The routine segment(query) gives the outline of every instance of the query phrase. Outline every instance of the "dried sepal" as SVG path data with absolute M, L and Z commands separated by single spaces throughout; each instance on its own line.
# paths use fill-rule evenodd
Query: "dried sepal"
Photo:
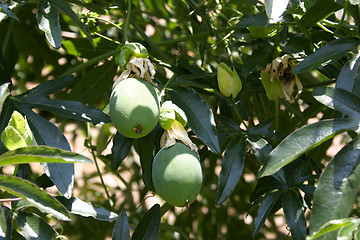
M 179 121 L 175 120 L 169 129 L 165 131 L 161 138 L 160 143 L 160 147 L 163 148 L 168 148 L 172 146 L 176 143 L 177 140 L 180 141 L 189 147 L 190 147 L 190 149 L 198 154 L 198 150 L 197 146 L 193 143 L 189 137 L 187 132 L 184 127 Z
M 140 58 L 134 57 L 130 59 L 130 60 L 127 64 L 127 69 L 124 71 L 122 73 L 119 77 L 114 83 L 113 86 L 113 90 L 117 84 L 121 81 L 125 79 L 130 77 L 134 77 L 142 79 L 148 82 L 153 85 L 157 85 L 152 82 L 152 80 L 156 72 L 154 68 L 154 66 L 150 61 L 149 59 L 145 58 Z
M 279 80 L 281 83 L 281 87 L 284 93 L 285 98 L 288 102 L 293 103 L 300 95 L 303 89 L 303 87 L 297 75 L 292 72 L 293 69 L 296 65 L 296 60 L 290 55 L 286 54 L 273 60 L 271 64 L 267 65 L 263 72 L 269 72 L 271 76 L 270 81 L 273 82 L 274 78 Z M 297 91 L 294 98 L 294 91 L 296 85 Z

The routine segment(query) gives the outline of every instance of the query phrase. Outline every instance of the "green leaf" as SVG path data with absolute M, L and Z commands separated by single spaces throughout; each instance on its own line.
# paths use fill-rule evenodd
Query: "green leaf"
M 270 214 L 279 196 L 279 192 L 274 192 L 276 193 L 272 193 L 265 198 L 259 207 L 257 215 L 254 220 L 254 226 L 252 235 L 254 239 L 257 234 L 262 227 L 263 226 L 266 219 Z
M 266 1 L 265 2 L 265 9 L 270 23 L 275 23 L 280 21 L 281 19 L 281 17 L 285 11 L 289 2 L 289 0 L 268 0 Z
M 226 149 L 225 154 L 222 160 L 222 166 L 221 171 L 219 177 L 215 200 L 216 204 L 220 204 L 228 198 L 233 191 L 237 184 L 242 174 L 244 166 L 246 147 L 245 136 L 239 136 L 231 141 Z
M 314 25 L 318 22 L 327 17 L 336 11 L 342 8 L 343 7 L 334 0 L 317 0 L 313 6 L 309 9 L 306 12 L 302 17 L 301 20 L 304 26 L 308 28 Z
M 47 81 L 29 90 L 25 95 L 26 96 L 30 98 L 44 97 L 58 92 L 60 91 L 70 84 L 74 81 L 74 77 L 71 75 L 66 75 L 66 76 Z
M 79 154 L 68 151 L 62 150 L 57 148 L 46 146 L 31 146 L 27 147 L 17 148 L 16 150 L 10 151 L 0 155 L 0 166 L 4 166 L 10 164 L 21 164 L 33 162 L 40 162 L 45 163 L 43 162 L 52 163 L 56 162 L 59 163 L 92 163 L 92 161 L 88 158 Z
M 112 240 L 130 240 L 130 230 L 129 225 L 128 218 L 125 211 L 123 209 L 116 220 L 112 235 Z
M 344 219 L 339 219 L 331 220 L 322 225 L 320 229 L 316 232 L 312 233 L 309 237 L 306 238 L 306 240 L 313 240 L 318 238 L 326 234 L 350 225 L 355 223 L 356 225 L 357 221 L 357 220 L 353 218 L 342 218 Z
M 171 90 L 168 88 L 168 93 L 172 101 L 182 109 L 184 110 L 188 119 L 188 124 L 194 133 L 215 153 L 219 154 L 220 150 L 214 117 L 213 113 L 207 104 L 201 96 L 193 90 L 186 88 L 182 87 L 178 87 Z
M 337 236 L 337 240 L 353 240 L 354 238 L 355 233 L 359 224 L 359 222 L 357 221 L 343 227 L 339 230 Z
M 304 126 L 296 130 L 290 134 L 274 149 L 270 153 L 267 159 L 264 163 L 263 167 L 259 173 L 259 177 L 261 177 L 274 174 L 280 169 L 294 160 L 302 154 L 314 148 L 327 140 L 331 138 L 340 131 L 344 130 L 353 129 L 357 129 L 358 126 L 354 122 L 347 119 L 332 119 L 330 120 L 325 120 Z
M 293 73 L 297 74 L 305 71 L 311 68 L 315 68 L 326 65 L 330 62 L 335 62 L 341 58 L 350 51 L 356 49 L 360 42 L 358 38 L 344 37 L 332 41 L 328 43 L 320 48 L 316 50 L 317 51 L 306 58 L 301 62 L 293 68 Z
M 32 183 L 28 181 L 14 176 L 10 176 L 0 175 L 0 188 L 31 203 L 41 211 L 47 213 L 53 214 L 57 218 L 61 220 L 68 221 L 70 220 L 70 216 L 67 210 L 57 200 L 52 197 L 47 193 L 43 191 Z
M 79 215 L 85 217 L 92 217 L 97 220 L 102 221 L 111 221 L 117 219 L 118 215 L 117 214 L 106 209 L 102 207 L 94 207 L 90 202 L 86 202 L 74 197 L 67 199 L 63 197 L 57 197 L 58 200 L 69 210 L 71 214 L 74 214 Z
M 1 140 L 5 147 L 9 150 L 14 150 L 18 148 L 24 147 L 28 146 L 27 145 L 24 139 L 21 135 L 15 128 L 11 126 L 7 126 L 1 135 Z
M 122 162 L 128 154 L 133 144 L 133 139 L 131 138 L 124 137 L 124 136 L 117 132 L 114 137 L 113 140 L 112 153 L 111 170 L 116 171 Z
M 9 88 L 8 88 L 10 83 L 5 83 L 0 86 L 0 114 L 2 111 L 3 105 L 6 99 L 10 94 Z
M 352 209 L 356 196 L 360 182 L 360 139 L 358 136 L 357 138 L 341 149 L 329 163 L 321 175 L 315 192 L 312 215 L 310 221 L 310 234 L 317 232 L 321 227 L 324 224 L 330 220 L 348 217 Z
M 319 87 L 313 90 L 313 94 L 314 98 L 318 101 L 330 108 L 345 113 L 350 116 L 353 120 L 358 122 L 360 119 L 360 96 L 354 94 L 343 89 L 330 87 Z
M 90 122 L 94 124 L 102 124 L 111 122 L 109 116 L 104 113 L 100 110 L 96 108 L 90 107 L 82 103 L 76 101 L 60 100 L 50 99 L 43 97 L 34 97 L 18 96 L 17 99 L 23 103 L 28 104 L 32 108 L 36 108 L 54 113 L 55 114 L 74 119 L 86 122 Z
M 115 43 L 100 37 L 99 38 L 95 38 L 93 41 L 94 47 L 87 39 L 83 38 L 77 38 L 65 41 L 63 41 L 63 45 L 65 48 L 67 53 L 76 56 L 84 58 L 93 58 L 105 53 L 112 51 L 118 47 L 118 44 Z M 95 45 L 95 50 L 94 48 Z
M 52 2 L 44 1 L 43 0 L 39 2 L 38 6 L 38 10 L 36 16 L 39 28 L 44 32 L 47 40 L 51 46 L 57 49 L 60 48 L 62 41 L 60 22 L 59 17 L 59 13 L 58 9 L 54 6 Z
M 13 226 L 12 222 L 13 218 L 13 214 L 11 210 L 8 207 L 1 205 L 1 213 L 5 222 L 1 223 L 1 229 L 0 240 L 11 240 L 12 238 L 12 232 Z M 5 223 L 5 227 L 4 225 Z
M 288 190 L 283 196 L 282 200 L 282 204 L 287 225 L 290 227 L 292 237 L 297 240 L 302 240 L 306 238 L 307 229 L 306 226 L 306 222 L 305 220 L 303 207 L 298 195 L 292 190 Z
M 89 33 L 86 25 L 80 21 L 80 20 L 70 7 L 65 1 L 61 0 L 52 0 L 52 3 L 71 19 L 83 32 L 87 37 L 91 44 L 93 45 L 93 42 L 91 34 Z
M 154 190 L 154 188 L 152 180 L 152 164 L 155 154 L 154 150 L 156 146 L 157 137 L 157 127 L 155 127 L 155 129 L 149 134 L 144 137 L 135 140 L 134 142 L 134 146 L 137 153 L 139 154 L 142 171 L 142 178 L 145 185 L 148 189 L 153 190 Z
M 5 3 L 0 2 L 0 7 L 7 16 L 19 21 L 19 19 L 11 10 Z
M 360 71 L 359 67 L 360 63 L 360 53 L 356 54 L 354 54 L 350 60 L 344 65 L 338 77 L 336 82 L 336 86 L 337 88 L 341 88 L 348 91 L 358 95 L 360 95 Z
M 62 149 L 62 150 L 71 151 L 70 146 L 62 132 L 52 123 L 43 118 L 27 108 L 23 108 L 22 110 L 27 117 L 30 127 L 33 133 L 37 143 L 40 145 L 45 145 Z M 45 171 L 46 175 L 50 177 L 50 178 L 59 190 L 65 197 L 70 198 L 72 194 L 72 192 L 74 181 L 74 165 L 69 163 L 42 163 L 42 166 Z
M 77 81 L 75 85 L 72 89 L 69 95 L 69 98 L 75 100 L 85 103 L 89 105 L 93 105 L 98 99 L 103 98 L 109 98 L 110 94 L 109 89 L 113 82 L 114 76 L 116 75 L 117 67 L 113 62 L 106 62 L 100 66 L 95 67 L 85 73 L 82 78 Z
M 18 226 L 22 234 L 25 238 L 26 239 L 47 239 L 51 240 L 55 239 L 58 235 L 58 233 L 42 218 L 34 214 L 30 213 L 23 212 L 19 212 L 16 216 L 15 218 Z
M 136 227 L 132 236 L 132 240 L 156 240 L 158 235 L 161 217 L 160 205 L 159 204 L 155 204 L 141 219 L 137 226 Z
M 1 204 L 0 209 L 0 239 L 4 239 L 6 237 L 7 229 L 7 224 L 6 217 L 3 206 Z

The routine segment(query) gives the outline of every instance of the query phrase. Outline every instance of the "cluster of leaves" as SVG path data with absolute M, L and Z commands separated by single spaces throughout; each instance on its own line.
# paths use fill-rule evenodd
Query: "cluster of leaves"
M 80 232 L 80 239 L 102 239 L 111 234 L 114 239 L 138 239 L 172 238 L 221 239 L 240 239 L 244 238 L 269 239 L 268 234 L 273 232 L 277 239 L 289 238 L 277 228 L 274 220 L 281 208 L 293 239 L 300 239 L 322 237 L 333 240 L 337 236 L 349 239 L 358 238 L 359 221 L 352 217 L 360 213 L 355 207 L 360 177 L 359 151 L 360 88 L 358 71 L 360 62 L 358 53 L 360 16 L 358 2 L 345 0 L 291 1 L 222 1 L 173 0 L 109 1 L 44 1 L 10 0 L 0 4 L 0 79 L 2 83 L 0 131 L 5 131 L 14 110 L 25 116 L 38 145 L 9 151 L 1 144 L 0 162 L 17 165 L 15 177 L 0 174 L 0 188 L 4 190 L 3 196 L 15 195 L 25 201 L 12 201 L 11 209 L 4 205 L 0 219 L 1 238 L 20 237 L 16 231 L 11 232 L 14 217 L 21 234 L 26 238 L 53 238 L 59 234 L 48 222 L 43 214 L 51 214 L 59 220 L 69 220 L 71 212 L 72 222 L 61 222 L 65 235 L 75 239 Z M 197 202 L 180 212 L 166 204 L 162 206 L 155 204 L 149 210 L 137 207 L 132 195 L 134 184 L 142 201 L 153 188 L 151 177 L 151 166 L 163 130 L 158 126 L 146 137 L 134 140 L 109 132 L 110 120 L 106 114 L 108 101 L 113 81 L 118 72 L 118 55 L 121 45 L 127 41 L 143 43 L 156 65 L 157 73 L 154 80 L 164 95 L 164 100 L 170 100 L 185 111 L 188 119 L 189 135 L 198 146 L 204 173 L 204 185 Z M 85 145 L 91 151 L 95 164 L 99 158 L 105 165 L 104 171 L 112 173 L 126 185 L 126 189 L 114 188 L 109 193 L 106 183 L 102 181 L 107 196 L 97 198 L 84 192 L 83 199 L 72 197 L 74 185 L 74 165 L 63 161 L 90 161 L 70 151 L 70 145 L 62 130 L 68 123 L 75 123 L 88 134 Z M 261 72 L 273 59 L 288 53 L 301 62 L 293 70 L 305 87 L 296 103 L 289 103 L 282 99 L 268 100 L 261 78 Z M 348 132 L 347 144 L 330 160 L 326 153 L 334 136 L 341 132 Z M 236 91 L 227 94 L 218 86 L 217 69 L 237 80 Z M 39 177 L 23 164 L 36 161 L 42 163 L 45 174 Z M 101 132 L 94 146 L 89 129 L 91 124 Z M 54 185 L 62 196 L 52 197 L 42 190 Z M 169 226 L 164 216 L 165 212 L 176 214 L 175 222 Z M 131 179 L 126 182 L 121 176 L 129 170 L 132 174 Z M 111 154 L 105 155 L 102 151 L 112 142 Z M 134 151 L 140 156 L 140 163 L 134 161 Z M 96 226 L 87 231 L 83 222 Z M 316 116 L 320 121 L 308 124 Z M 117 199 L 119 190 L 125 198 Z M 33 83 L 40 84 L 33 88 L 29 87 Z M 94 207 L 95 202 L 103 207 Z

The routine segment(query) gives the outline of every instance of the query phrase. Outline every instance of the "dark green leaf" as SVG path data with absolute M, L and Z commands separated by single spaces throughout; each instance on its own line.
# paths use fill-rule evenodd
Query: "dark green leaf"
M 11 10 L 5 3 L 0 2 L 0 7 L 7 16 L 17 20 L 19 20 L 19 19 Z
M 265 1 L 265 7 L 267 15 L 271 23 L 275 23 L 281 20 L 281 17 L 285 11 L 289 2 L 289 0 L 267 0 L 269 1 Z
M 71 151 L 69 144 L 67 140 L 63 134 L 55 125 L 28 109 L 24 108 L 22 110 L 26 116 L 31 129 L 35 137 L 36 141 L 38 145 L 45 145 L 62 149 L 62 150 Z M 68 164 L 60 163 L 43 163 L 42 166 L 46 173 L 54 183 L 59 190 L 65 197 L 70 198 L 72 194 L 72 192 L 74 181 L 74 165 L 67 163 Z
M 18 148 L 18 149 L 4 153 L 5 154 L 0 155 L 0 166 L 11 164 L 20 164 L 34 162 L 44 162 L 51 163 L 55 162 L 64 163 L 76 163 L 74 162 L 83 163 L 92 163 L 92 161 L 86 157 L 79 154 L 68 151 L 61 150 L 57 148 L 45 146 L 30 146 L 28 147 Z
M 247 139 L 247 141 L 250 145 L 252 149 L 254 154 L 258 160 L 262 163 L 264 163 L 269 154 L 272 150 L 272 147 L 265 139 L 257 137 L 258 136 L 249 135 Z
M 3 105 L 6 99 L 10 94 L 10 91 L 8 87 L 10 83 L 5 83 L 0 86 L 0 113 L 1 113 Z
M 313 6 L 309 9 L 306 12 L 301 19 L 302 22 L 304 26 L 308 28 L 313 26 L 314 25 L 319 21 L 325 18 L 336 11 L 340 9 L 342 7 L 334 0 L 317 0 Z
M 59 13 L 58 9 L 54 6 L 52 2 L 44 1 L 43 0 L 39 2 L 38 9 L 36 16 L 39 28 L 44 32 L 47 40 L 51 46 L 57 49 L 60 48 L 62 41 L 60 22 L 59 17 Z
M 0 209 L 0 239 L 5 239 L 7 231 L 7 224 L 6 217 L 3 206 L 1 204 Z
M 85 105 L 82 103 L 75 101 L 60 100 L 50 99 L 43 97 L 28 97 L 20 96 L 16 98 L 22 102 L 28 104 L 32 108 L 38 108 L 42 110 L 48 111 L 61 116 L 87 122 L 90 122 L 94 124 L 102 124 L 111 122 L 110 117 L 98 109 Z
M 99 66 L 93 68 L 84 74 L 80 80 L 78 81 L 72 89 L 69 95 L 69 98 L 91 105 L 92 105 L 100 98 L 110 98 L 110 87 L 113 83 L 113 80 L 117 70 L 117 65 L 112 62 L 106 62 Z
M 92 217 L 97 220 L 104 221 L 109 221 L 117 219 L 118 215 L 117 214 L 106 209 L 102 207 L 94 207 L 90 202 L 86 202 L 74 197 L 67 199 L 63 197 L 57 197 L 58 200 L 69 210 L 71 214 L 74 214 L 79 215 L 85 217 Z
M 220 204 L 228 198 L 233 191 L 237 184 L 242 174 L 244 166 L 246 147 L 245 136 L 239 136 L 231 141 L 226 149 L 225 154 L 222 160 L 222 168 L 219 177 L 215 200 L 216 204 Z
M 283 196 L 282 200 L 282 204 L 287 225 L 290 227 L 292 237 L 297 240 L 304 240 L 306 237 L 307 230 L 303 207 L 298 195 L 292 190 L 288 190 Z
M 52 0 L 53 4 L 71 19 L 83 32 L 87 37 L 91 44 L 93 45 L 92 37 L 88 31 L 87 26 L 83 23 L 80 20 L 67 3 L 62 0 Z
M 74 81 L 74 77 L 71 75 L 66 75 L 66 76 L 47 81 L 31 89 L 24 95 L 30 98 L 44 97 L 49 95 L 50 94 L 56 93 L 60 91 L 70 84 Z
M 70 220 L 70 216 L 68 212 L 57 200 L 52 197 L 47 193 L 43 191 L 32 183 L 26 180 L 17 177 L 11 176 L 0 175 L 0 188 L 6 191 L 27 201 L 37 207 L 40 211 L 52 214 L 59 219 L 66 221 Z
M 355 38 L 348 37 L 344 37 L 332 41 L 328 43 L 320 48 L 316 50 L 316 52 L 310 55 L 297 65 L 293 68 L 293 73 L 300 73 L 312 68 L 321 67 L 319 66 L 328 65 L 329 61 L 334 62 L 341 58 L 350 51 L 357 48 L 360 42 L 359 39 Z
M 340 131 L 350 129 L 356 129 L 357 127 L 355 123 L 347 119 L 334 119 L 330 120 L 325 120 L 310 124 L 296 130 L 289 135 L 274 149 L 270 153 L 267 159 L 264 163 L 263 167 L 259 173 L 259 178 L 267 175 L 271 175 L 275 173 L 284 166 L 288 164 L 309 150 L 314 148 L 327 140 L 331 138 Z
M 3 220 L 5 220 L 5 226 L 2 226 L 1 228 L 2 233 L 0 235 L 0 240 L 11 240 L 13 225 L 12 223 L 13 217 L 12 211 L 8 207 L 1 205 L 1 209 L 3 217 L 4 217 Z
M 354 54 L 352 58 L 344 65 L 338 77 L 336 82 L 336 86 L 337 88 L 341 88 L 348 91 L 358 95 L 360 95 L 360 71 L 359 67 L 360 63 L 360 54 L 358 53 L 359 54 Z
M 169 89 L 168 93 L 172 101 L 182 109 L 186 113 L 188 120 L 188 124 L 195 134 L 215 153 L 220 154 L 220 148 L 216 131 L 216 127 L 213 114 L 211 110 L 207 104 L 201 96 L 193 90 L 188 88 L 180 87 L 171 90 Z
M 106 53 L 115 49 L 115 48 L 119 46 L 113 42 L 104 39 L 99 37 L 100 38 L 95 38 L 93 41 L 95 48 L 85 39 L 83 38 L 77 38 L 69 40 L 63 42 L 63 46 L 65 47 L 67 53 L 72 55 L 77 56 L 84 58 L 93 58 L 102 54 Z
M 153 190 L 154 190 L 154 188 L 152 180 L 152 164 L 155 154 L 154 150 L 156 145 L 156 143 L 157 137 L 156 139 L 157 126 L 152 132 L 144 137 L 137 139 L 134 143 L 135 149 L 138 154 L 139 154 L 142 171 L 142 178 L 145 185 L 148 189 Z
M 123 210 L 122 210 L 119 215 L 116 221 L 113 231 L 112 236 L 112 240 L 130 240 L 130 230 L 128 220 L 128 218 L 125 211 Z
M 238 25 L 241 27 L 242 27 L 246 28 L 250 26 L 261 27 L 267 26 L 270 24 L 266 15 L 262 13 L 258 13 L 251 16 L 245 16 L 242 18 L 240 20 L 237 24 Z
M 324 224 L 330 220 L 348 217 L 352 209 L 356 196 L 360 182 L 360 138 L 358 137 L 340 150 L 329 163 L 320 177 L 315 193 L 314 200 L 313 209 L 310 221 L 310 234 L 317 232 L 321 227 Z
M 252 235 L 254 239 L 255 237 L 264 224 L 264 223 L 266 219 L 272 211 L 272 209 L 274 206 L 279 196 L 279 192 L 275 192 L 267 196 L 261 204 L 258 210 L 257 216 L 255 217 L 254 222 L 254 226 Z
M 128 154 L 133 144 L 133 139 L 124 137 L 124 136 L 117 132 L 114 137 L 113 139 L 112 156 L 111 167 L 113 171 L 116 171 L 122 162 Z
M 33 240 L 38 239 L 42 239 L 55 240 L 58 235 L 58 233 L 42 218 L 34 214 L 23 212 L 19 212 L 16 216 L 15 218 L 21 232 L 25 239 L 29 239 Z
M 132 236 L 132 240 L 156 240 L 158 235 L 161 217 L 160 205 L 159 204 L 155 204 L 141 219 L 137 226 L 136 227 Z

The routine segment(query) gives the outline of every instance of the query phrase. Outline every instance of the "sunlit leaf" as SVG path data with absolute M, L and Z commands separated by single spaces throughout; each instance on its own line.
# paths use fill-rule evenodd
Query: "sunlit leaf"
M 30 213 L 23 212 L 19 212 L 16 216 L 15 218 L 21 232 L 23 236 L 27 239 L 55 239 L 58 235 L 58 233 L 42 218 L 34 214 Z

